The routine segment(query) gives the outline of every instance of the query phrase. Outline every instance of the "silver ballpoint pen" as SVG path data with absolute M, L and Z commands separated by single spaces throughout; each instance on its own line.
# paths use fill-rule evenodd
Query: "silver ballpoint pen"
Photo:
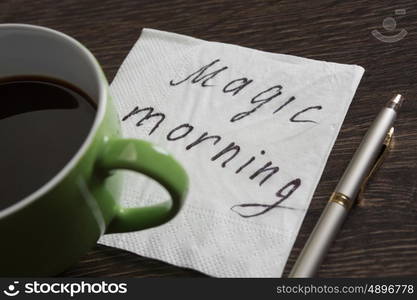
M 361 188 L 363 187 L 370 175 L 377 167 L 381 163 L 382 155 L 388 148 L 391 141 L 394 129 L 393 124 L 396 118 L 397 113 L 404 99 L 401 95 L 397 95 L 389 101 L 378 115 L 367 132 L 344 173 L 328 202 L 289 275 L 290 278 L 305 278 L 314 276 L 347 215 Z

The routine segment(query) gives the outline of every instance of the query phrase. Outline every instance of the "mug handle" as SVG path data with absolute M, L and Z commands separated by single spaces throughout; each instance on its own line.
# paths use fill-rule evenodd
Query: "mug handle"
M 188 178 L 185 171 L 177 161 L 170 155 L 164 151 L 145 141 L 134 139 L 110 139 L 106 144 L 97 163 L 101 170 L 108 171 L 119 169 L 123 169 L 135 171 L 144 174 L 160 183 L 168 192 L 171 196 L 171 200 L 150 206 L 131 208 L 126 208 L 117 206 L 115 215 L 107 228 L 106 233 L 114 233 L 135 231 L 157 226 L 167 222 L 173 218 L 179 211 L 183 203 L 188 190 Z

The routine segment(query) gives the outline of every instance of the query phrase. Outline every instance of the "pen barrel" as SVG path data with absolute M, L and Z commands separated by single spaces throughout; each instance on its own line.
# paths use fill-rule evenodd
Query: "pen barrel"
M 295 278 L 300 278 L 313 277 L 317 271 L 331 244 L 344 221 L 349 210 L 357 196 L 361 186 L 370 172 L 382 150 L 387 134 L 391 128 L 396 117 L 396 111 L 401 103 L 400 98 L 392 100 L 388 104 L 378 115 L 367 132 L 349 164 L 324 210 L 291 271 L 288 277 Z
M 365 179 L 368 175 L 376 160 L 381 150 L 384 140 L 396 117 L 396 111 L 392 108 L 384 108 L 378 115 L 367 132 L 344 173 L 335 190 L 335 191 L 344 195 L 354 201 L 358 194 L 360 188 Z
M 290 278 L 306 278 L 313 277 L 317 271 L 329 248 L 345 219 L 348 212 L 348 210 L 345 206 L 338 203 L 329 201 L 321 215 L 317 223 L 307 241 L 304 247 L 292 269 L 289 275 Z

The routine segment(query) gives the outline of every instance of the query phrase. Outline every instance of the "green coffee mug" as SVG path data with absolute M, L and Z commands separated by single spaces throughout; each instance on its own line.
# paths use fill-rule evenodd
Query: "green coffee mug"
M 57 274 L 73 264 L 94 245 L 102 234 L 135 231 L 157 226 L 170 220 L 179 212 L 186 194 L 188 183 L 185 171 L 170 155 L 145 141 L 121 138 L 120 127 L 116 112 L 108 92 L 108 84 L 100 66 L 92 54 L 81 44 L 65 34 L 43 27 L 20 24 L 0 24 L 0 77 L 23 75 L 40 75 L 61 79 L 74 85 L 86 92 L 97 104 L 97 110 L 94 122 L 86 139 L 73 157 L 51 180 L 28 196 L 16 203 L 0 211 L 0 276 L 48 276 Z M 125 208 L 118 205 L 121 183 L 120 169 L 131 170 L 147 175 L 162 185 L 170 194 L 172 200 L 147 207 Z

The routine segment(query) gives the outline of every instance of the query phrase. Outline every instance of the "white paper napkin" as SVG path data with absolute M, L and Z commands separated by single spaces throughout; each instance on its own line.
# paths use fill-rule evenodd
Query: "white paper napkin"
M 353 96 L 364 71 L 362 67 L 318 61 L 287 55 L 269 53 L 233 45 L 206 41 L 177 34 L 148 29 L 144 29 L 139 39 L 120 68 L 111 86 L 111 93 L 115 101 L 125 136 L 148 140 L 168 150 L 183 164 L 190 177 L 190 189 L 186 204 L 178 216 L 168 224 L 140 232 L 106 235 L 98 242 L 176 265 L 195 269 L 210 275 L 222 277 L 280 277 L 312 197 Z M 125 179 L 122 204 L 128 206 L 146 205 L 163 200 L 168 196 L 161 188 L 147 179 L 128 172 Z

